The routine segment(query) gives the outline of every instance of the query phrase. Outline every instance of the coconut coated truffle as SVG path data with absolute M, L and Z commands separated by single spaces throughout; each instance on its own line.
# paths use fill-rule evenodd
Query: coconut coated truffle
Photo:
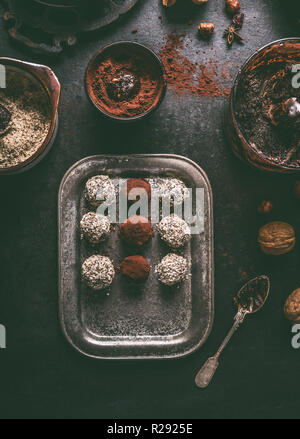
M 156 265 L 155 272 L 156 273 L 160 282 L 168 286 L 172 286 L 182 281 L 186 275 L 187 269 L 187 260 L 184 258 L 176 254 L 169 254 L 163 258 L 160 264 Z
M 81 236 L 90 242 L 90 243 L 95 245 L 106 239 L 108 237 L 110 230 L 110 223 L 108 219 L 103 215 L 98 214 L 94 212 L 90 212 L 85 214 L 82 219 L 80 223 Z
M 143 256 L 137 255 L 127 257 L 122 261 L 121 266 L 121 270 L 122 274 L 134 280 L 144 280 L 148 278 L 150 271 L 151 268 L 149 263 Z
M 190 229 L 187 223 L 176 215 L 172 214 L 162 219 L 158 226 L 158 231 L 161 238 L 169 247 L 174 248 L 178 248 L 182 247 L 185 243 L 189 241 L 191 236 L 190 233 Z
M 101 290 L 108 287 L 112 282 L 114 278 L 115 274 L 114 266 L 109 258 L 104 256 L 97 255 L 93 255 L 84 261 L 82 268 L 82 277 L 83 279 L 89 287 L 95 290 Z
M 88 202 L 92 207 L 96 207 L 100 206 L 104 202 L 112 202 L 115 197 L 115 188 L 111 180 L 108 176 L 104 175 L 99 175 L 91 178 L 87 181 L 85 188 L 85 197 Z
M 144 217 L 139 215 L 134 215 L 129 218 L 122 224 L 121 229 L 121 237 L 130 245 L 137 246 L 141 246 L 148 242 L 151 238 L 153 233 L 152 230 L 152 226 L 151 221 Z
M 182 204 L 185 200 L 189 198 L 189 192 L 184 182 L 178 179 L 174 178 L 165 178 L 167 179 L 162 179 L 157 183 L 153 182 L 153 186 L 152 190 L 158 193 L 159 197 L 164 200 L 164 199 L 169 200 L 171 205 L 178 205 Z

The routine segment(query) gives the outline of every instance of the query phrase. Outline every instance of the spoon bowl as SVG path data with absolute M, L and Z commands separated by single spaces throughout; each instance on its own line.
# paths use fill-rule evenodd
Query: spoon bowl
M 266 301 L 268 297 L 270 289 L 270 281 L 268 277 L 264 275 L 253 278 L 243 286 L 239 291 L 237 295 L 234 300 L 238 307 L 239 311 L 244 310 L 248 313 L 256 313 L 262 308 Z
M 206 388 L 211 381 L 219 365 L 219 358 L 225 347 L 226 347 L 232 336 L 243 322 L 247 314 L 255 313 L 260 310 L 265 303 L 268 297 L 270 289 L 270 281 L 268 277 L 264 275 L 254 278 L 245 284 L 239 291 L 234 300 L 238 307 L 238 311 L 234 319 L 234 324 L 216 353 L 213 357 L 210 357 L 202 367 L 196 376 L 195 383 L 199 388 Z

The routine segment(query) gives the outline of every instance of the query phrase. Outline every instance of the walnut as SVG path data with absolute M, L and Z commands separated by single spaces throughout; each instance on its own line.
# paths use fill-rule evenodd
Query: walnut
M 284 312 L 287 319 L 295 323 L 300 323 L 300 288 L 298 288 L 292 292 L 288 298 L 285 304 L 284 308 Z
M 239 0 L 226 0 L 226 8 L 229 13 L 234 15 L 235 14 L 240 10 L 240 4 Z
M 163 6 L 168 7 L 169 7 L 173 6 L 176 2 L 176 0 L 162 0 L 162 2 Z
M 279 255 L 287 253 L 293 249 L 295 245 L 295 233 L 293 227 L 287 223 L 277 221 L 268 223 L 259 229 L 258 242 L 263 252 L 270 255 Z
M 205 37 L 209 37 L 214 31 L 215 26 L 214 25 L 213 23 L 200 23 L 198 27 L 199 33 L 201 35 Z

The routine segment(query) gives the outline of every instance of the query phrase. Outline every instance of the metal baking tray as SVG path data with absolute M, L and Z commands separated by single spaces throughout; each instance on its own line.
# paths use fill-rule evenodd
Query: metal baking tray
M 174 155 L 154 155 L 146 154 L 125 156 L 103 155 L 88 157 L 74 164 L 66 173 L 61 182 L 58 199 L 59 257 L 59 307 L 60 321 L 64 334 L 73 347 L 86 356 L 101 359 L 163 359 L 183 357 L 195 351 L 206 341 L 213 324 L 214 306 L 213 220 L 211 187 L 207 176 L 197 164 L 186 158 Z M 180 179 L 190 188 L 204 188 L 204 233 L 193 235 L 191 241 L 182 252 L 190 263 L 190 276 L 178 286 L 169 289 L 159 284 L 153 268 L 170 250 L 163 245 L 156 233 L 150 243 L 139 251 L 150 261 L 152 268 L 150 276 L 146 283 L 141 285 L 134 285 L 125 280 L 118 272 L 108 292 L 92 292 L 81 282 L 81 265 L 83 260 L 96 252 L 80 240 L 79 223 L 82 216 L 87 210 L 84 199 L 84 187 L 87 180 L 96 174 L 106 174 L 113 178 L 159 178 L 172 177 Z M 120 242 L 118 226 L 114 226 L 114 230 L 108 241 L 102 244 L 99 253 L 109 255 L 117 268 L 125 256 L 134 254 Z

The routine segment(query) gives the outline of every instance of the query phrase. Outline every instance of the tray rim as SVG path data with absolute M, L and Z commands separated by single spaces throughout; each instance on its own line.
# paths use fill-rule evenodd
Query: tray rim
M 160 360 L 181 359 L 186 357 L 197 351 L 207 340 L 212 330 L 215 313 L 215 294 L 214 263 L 214 227 L 213 204 L 213 197 L 212 188 L 208 176 L 201 166 L 187 157 L 176 154 L 146 154 L 99 154 L 88 156 L 77 161 L 69 167 L 63 176 L 59 186 L 58 197 L 58 276 L 58 296 L 59 318 L 60 324 L 63 334 L 71 346 L 79 353 L 86 357 L 97 360 L 112 360 L 116 361 L 141 360 Z M 61 245 L 60 232 L 61 224 L 60 217 L 61 208 L 60 201 L 64 184 L 70 173 L 78 166 L 86 161 L 99 158 L 104 159 L 112 159 L 151 158 L 168 158 L 183 161 L 197 169 L 200 173 L 205 181 L 208 191 L 207 195 L 209 206 L 209 221 L 212 225 L 209 238 L 211 243 L 211 253 L 209 256 L 209 262 L 212 269 L 208 272 L 211 286 L 211 310 L 208 324 L 204 335 L 198 343 L 188 350 L 182 353 L 169 354 L 163 357 L 154 355 L 148 356 L 143 355 L 118 357 L 114 356 L 104 356 L 89 354 L 76 345 L 67 332 L 64 320 L 63 307 L 61 299 L 61 286 L 60 282 L 61 264 Z

